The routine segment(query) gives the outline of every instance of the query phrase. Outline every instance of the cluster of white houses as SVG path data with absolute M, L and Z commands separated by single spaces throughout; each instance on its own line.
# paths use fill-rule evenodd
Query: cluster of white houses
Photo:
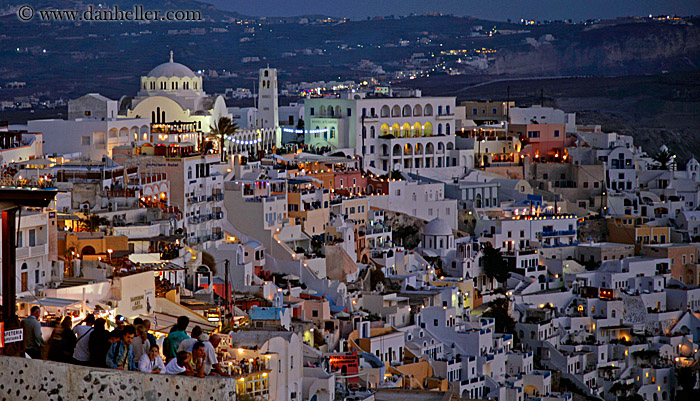
M 257 108 L 227 108 L 223 97 L 206 95 L 201 76 L 171 58 L 141 78 L 137 97 L 119 102 L 92 93 L 70 102 L 68 120 L 36 120 L 0 133 L 0 152 L 8 180 L 48 183 L 60 192 L 49 208 L 24 210 L 18 222 L 17 274 L 21 311 L 36 303 L 50 316 L 69 310 L 100 313 L 107 317 L 156 317 L 154 332 L 161 339 L 174 323 L 172 315 L 185 313 L 208 331 L 226 329 L 222 358 L 262 360 L 258 370 L 236 375 L 236 392 L 275 401 L 392 399 L 401 390 L 415 390 L 412 396 L 520 401 L 536 399 L 570 401 L 576 394 L 612 400 L 637 394 L 647 401 L 672 400 L 684 384 L 676 373 L 696 365 L 700 335 L 699 211 L 700 165 L 694 158 L 684 166 L 659 164 L 634 144 L 632 138 L 602 131 L 601 127 L 576 125 L 574 115 L 546 107 L 517 107 L 511 102 L 456 102 L 455 97 L 422 97 L 419 91 L 350 92 L 279 106 L 276 69 L 261 68 Z M 241 128 L 220 143 L 209 132 L 220 117 L 231 117 Z

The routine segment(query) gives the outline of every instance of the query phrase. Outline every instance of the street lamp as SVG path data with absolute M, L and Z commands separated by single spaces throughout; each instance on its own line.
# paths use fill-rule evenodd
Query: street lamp
M 112 250 L 111 248 L 106 251 L 108 252 L 110 261 L 111 261 L 111 256 L 113 252 L 113 248 Z

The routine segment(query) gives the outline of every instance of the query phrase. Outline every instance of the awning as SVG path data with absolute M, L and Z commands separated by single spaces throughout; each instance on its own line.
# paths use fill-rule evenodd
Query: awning
M 164 333 L 168 333 L 172 327 L 176 325 L 178 316 L 175 316 L 159 312 L 155 312 L 148 315 L 139 315 L 143 319 L 148 319 L 153 323 L 152 330 Z M 213 331 L 218 328 L 218 325 L 209 323 L 210 322 L 205 323 L 201 321 L 191 321 L 187 329 L 188 333 L 195 326 L 200 326 L 205 331 Z
M 63 298 L 43 297 L 39 298 L 35 297 L 24 297 L 16 299 L 18 303 L 26 303 L 32 305 L 39 305 L 45 307 L 54 307 L 65 308 L 73 305 L 82 303 L 82 300 L 68 299 Z

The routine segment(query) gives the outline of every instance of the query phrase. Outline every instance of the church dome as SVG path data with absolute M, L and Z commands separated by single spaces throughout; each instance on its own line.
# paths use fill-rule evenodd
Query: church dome
M 149 77 L 189 77 L 191 78 L 196 77 L 195 73 L 189 68 L 183 64 L 177 63 L 173 61 L 173 54 L 171 50 L 169 62 L 164 63 L 157 66 L 150 71 L 147 75 Z
M 452 229 L 450 225 L 444 219 L 436 218 L 427 224 L 424 229 L 424 235 L 435 236 L 446 236 L 453 235 Z

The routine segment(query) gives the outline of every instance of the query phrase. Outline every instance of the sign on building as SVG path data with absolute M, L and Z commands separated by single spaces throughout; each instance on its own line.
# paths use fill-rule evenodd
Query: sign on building
M 13 329 L 15 330 L 10 330 L 4 331 L 4 336 L 3 345 L 6 343 L 11 343 L 16 342 L 23 341 L 23 329 Z

